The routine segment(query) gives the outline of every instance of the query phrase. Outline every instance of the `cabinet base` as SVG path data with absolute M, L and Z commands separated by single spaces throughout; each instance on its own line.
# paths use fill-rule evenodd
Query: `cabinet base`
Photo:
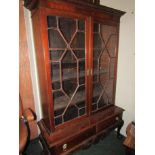
M 81 149 L 86 149 L 90 147 L 92 143 L 98 143 L 100 139 L 103 139 L 108 133 L 116 128 L 117 128 L 117 134 L 119 138 L 120 132 L 119 134 L 121 127 L 122 127 L 124 122 L 122 118 L 123 109 L 122 109 L 115 106 L 101 112 L 99 112 L 89 117 L 90 125 L 86 128 L 82 129 L 79 131 L 77 130 L 72 130 L 73 128 L 74 127 L 67 127 L 65 128 L 69 130 L 71 128 L 70 133 L 71 131 L 75 134 L 73 136 L 72 132 L 71 134 L 66 135 L 65 133 L 66 133 L 65 129 L 64 129 L 60 131 L 56 131 L 53 133 L 49 134 L 45 132 L 45 127 L 43 130 L 43 121 L 40 121 L 38 124 L 41 130 L 40 140 L 42 144 L 44 149 L 43 154 L 46 155 L 66 155 L 70 154 L 76 150 Z M 100 117 L 105 114 L 108 110 L 108 115 L 104 117 Z

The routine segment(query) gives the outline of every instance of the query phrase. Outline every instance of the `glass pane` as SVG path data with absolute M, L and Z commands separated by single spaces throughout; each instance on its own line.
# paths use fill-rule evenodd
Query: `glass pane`
M 107 48 L 111 57 L 116 57 L 116 53 L 117 45 L 116 47 L 117 43 L 117 36 L 115 35 L 111 35 L 110 39 L 109 39 L 107 44 Z
M 85 30 L 85 25 L 84 21 L 79 20 L 78 25 L 78 29 L 81 30 Z
M 70 41 L 72 37 L 75 32 L 76 28 L 76 21 L 75 20 L 70 18 L 66 18 L 60 17 L 59 20 L 59 28 L 63 34 L 63 35 L 68 42 Z
M 93 40 L 94 44 L 94 48 L 101 49 L 103 49 L 104 42 L 103 42 L 101 37 L 99 33 L 95 33 L 97 34 L 94 34 L 94 42 Z
M 49 51 L 51 70 L 51 76 L 53 96 L 54 110 L 54 119 L 55 125 L 59 125 L 65 122 L 84 115 L 86 114 L 86 105 L 85 100 L 86 102 L 85 83 L 85 21 L 71 18 L 60 17 L 56 16 L 47 16 L 47 23 L 49 28 L 47 29 L 48 33 L 49 41 Z
M 110 58 L 106 49 L 102 52 L 102 53 L 100 57 L 100 58 L 99 62 L 100 61 L 99 65 L 99 69 L 100 75 L 103 74 L 108 74 L 109 70 Z
M 100 83 L 97 83 L 93 84 L 93 105 L 95 102 L 96 104 L 102 92 L 103 88 L 101 84 Z
M 71 97 L 76 89 L 77 86 L 76 79 L 69 79 L 71 80 L 64 81 L 63 84 L 63 88 L 67 95 Z
M 97 109 L 97 104 L 93 104 L 92 107 L 92 111 L 98 110 Z
M 67 51 L 64 56 L 62 60 L 62 75 L 63 85 L 63 89 L 67 94 L 68 96 L 72 96 L 72 95 L 74 92 L 77 86 L 77 62 L 75 57 L 73 53 L 74 52 L 68 51 Z M 65 80 L 68 79 L 67 81 Z
M 115 76 L 115 67 L 116 59 L 114 57 L 112 60 L 111 58 L 110 65 L 110 77 L 112 80 Z
M 107 105 L 108 105 L 108 98 L 105 93 L 101 96 L 101 97 L 98 102 L 98 108 L 101 108 Z
M 54 114 L 56 117 L 62 115 L 62 114 L 64 110 L 63 107 L 62 109 L 58 109 L 54 111 Z
M 114 83 L 113 79 L 115 75 L 114 74 L 115 58 L 113 58 L 116 54 L 116 47 L 117 43 L 116 38 L 116 28 L 111 26 L 104 25 L 100 23 L 95 23 L 94 26 L 94 33 L 93 60 L 93 97 L 92 110 L 94 111 L 113 103 L 113 92 L 114 86 L 113 88 Z
M 74 96 L 74 99 L 73 97 L 72 103 L 74 103 L 80 108 L 85 106 L 85 86 L 80 86 L 82 87 L 79 87 Z
M 86 107 L 85 106 L 85 101 L 81 101 L 83 102 L 77 102 L 76 105 L 80 108 Z M 84 94 L 83 96 L 85 96 Z
M 113 104 L 113 98 L 108 98 L 108 104 Z
M 98 60 L 99 56 L 101 55 L 102 49 L 103 48 L 99 49 L 94 49 L 93 52 L 94 50 L 93 57 L 94 55 L 94 60 Z
M 55 113 L 57 113 L 57 111 L 64 110 L 67 105 L 67 103 L 69 100 L 69 98 L 61 91 L 57 91 L 53 93 L 54 108 Z
M 80 59 L 81 58 L 85 58 L 85 50 L 74 50 L 74 55 L 75 53 L 76 57 Z
M 100 101 L 99 99 L 97 106 L 98 104 L 98 109 L 102 108 L 103 107 L 107 105 L 105 104 L 103 98 L 101 96 Z
M 59 63 L 56 63 L 52 62 L 51 65 L 51 76 L 52 82 L 56 82 L 60 80 L 60 67 Z
M 81 60 L 83 61 L 79 61 L 79 83 L 81 84 L 85 84 L 85 61 Z
M 60 59 L 62 56 L 62 54 L 65 52 L 62 50 L 50 50 L 50 60 L 55 60 L 55 61 Z
M 94 23 L 94 32 L 99 32 L 99 23 Z
M 116 35 L 116 27 L 107 25 L 101 24 L 101 32 L 100 32 L 105 43 L 107 43 L 107 42 L 109 39 L 111 35 Z
M 98 82 L 99 80 L 99 61 L 98 60 L 94 58 L 93 63 L 93 81 L 96 82 L 94 81 Z
M 48 16 L 47 19 L 48 28 L 53 27 L 57 27 L 56 17 L 54 16 Z
M 62 123 L 62 116 L 58 116 L 60 117 L 56 117 L 55 120 L 55 125 L 58 125 Z
M 77 32 L 74 39 L 73 40 L 72 44 L 71 45 L 72 48 L 85 48 L 85 33 L 81 32 Z
M 58 81 L 54 82 L 53 80 L 52 86 L 53 90 L 56 90 L 61 88 L 60 82 Z
M 79 110 L 79 114 L 80 116 L 85 114 L 85 110 L 87 109 L 83 108 Z
M 63 62 L 66 63 L 72 63 L 76 62 L 76 58 L 73 52 L 69 50 L 68 49 L 65 53 L 65 55 L 63 57 Z
M 65 48 L 66 46 L 66 45 L 63 39 L 60 34 L 57 30 L 49 29 L 48 31 L 49 43 L 49 47 L 52 48 Z
M 93 67 L 95 73 L 96 71 L 97 73 L 99 63 L 97 59 L 94 59 L 93 64 L 94 69 Z
M 104 87 L 107 81 L 109 80 L 109 76 L 106 74 L 100 74 L 99 76 L 99 80 L 102 86 Z
M 66 122 L 67 121 L 75 118 L 78 117 L 78 111 L 77 107 L 74 106 L 74 105 L 70 105 L 72 106 L 69 106 L 64 116 L 64 121 Z
M 108 97 L 111 98 L 112 98 L 113 94 L 113 81 L 114 83 L 113 79 L 109 79 L 111 80 L 108 80 L 105 87 L 105 91 Z

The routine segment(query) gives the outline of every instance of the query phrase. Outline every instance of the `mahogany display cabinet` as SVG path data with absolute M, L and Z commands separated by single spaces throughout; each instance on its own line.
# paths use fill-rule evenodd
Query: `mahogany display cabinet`
M 45 154 L 59 155 L 69 154 L 77 149 L 86 147 L 93 143 L 97 142 L 101 138 L 109 131 L 117 128 L 118 135 L 123 124 L 122 115 L 124 110 L 122 108 L 115 106 L 115 97 L 117 70 L 118 49 L 119 33 L 119 28 L 120 18 L 125 12 L 102 6 L 98 0 L 25 0 L 24 3 L 25 7 L 31 10 L 33 29 L 38 72 L 43 119 L 38 122 L 41 133 L 40 138 L 43 145 Z

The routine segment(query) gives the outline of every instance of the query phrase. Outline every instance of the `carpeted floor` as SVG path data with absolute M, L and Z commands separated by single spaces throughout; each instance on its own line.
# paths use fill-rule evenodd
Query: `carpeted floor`
M 122 145 L 124 138 L 124 137 L 118 139 L 115 132 L 112 132 L 102 140 L 99 141 L 99 143 L 92 145 L 86 150 L 80 150 L 72 154 L 73 155 L 125 155 L 125 151 L 123 145 Z M 38 141 L 38 139 L 34 139 L 36 140 L 31 141 L 28 146 L 26 150 L 26 154 L 25 152 L 24 155 L 41 155 L 42 150 L 40 145 Z

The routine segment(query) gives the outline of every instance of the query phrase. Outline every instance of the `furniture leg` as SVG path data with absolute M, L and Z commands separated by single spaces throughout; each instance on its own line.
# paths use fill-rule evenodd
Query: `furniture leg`
M 120 133 L 120 131 L 122 127 L 124 124 L 124 120 L 122 120 L 122 116 L 118 119 L 120 119 L 120 122 L 117 129 L 117 138 L 121 138 L 122 137 Z

